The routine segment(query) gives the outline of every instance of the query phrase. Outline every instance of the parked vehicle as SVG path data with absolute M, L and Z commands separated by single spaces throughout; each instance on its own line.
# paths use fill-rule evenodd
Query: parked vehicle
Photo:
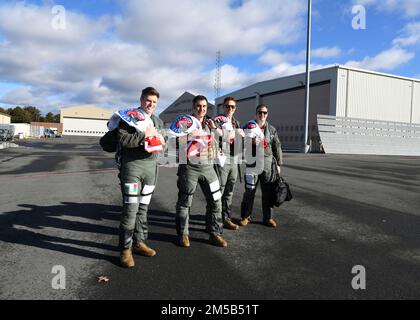
M 47 127 L 44 131 L 44 137 L 47 138 L 55 138 L 56 136 L 55 132 L 52 130 L 48 128 Z
M 12 141 L 13 139 L 13 132 L 11 130 L 5 129 L 0 129 L 0 141 Z
M 8 130 L 4 129 L 0 129 L 0 141 L 7 141 L 7 136 Z

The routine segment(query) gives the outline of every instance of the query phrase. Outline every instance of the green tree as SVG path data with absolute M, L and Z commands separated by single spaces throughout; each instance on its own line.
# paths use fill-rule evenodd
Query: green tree
M 16 108 L 12 109 L 8 109 L 8 113 L 11 115 L 11 119 L 12 123 L 29 123 L 33 120 L 32 119 L 31 113 L 30 113 L 27 111 L 18 106 Z
M 31 106 L 28 106 L 24 108 L 24 112 L 25 111 L 30 114 L 31 118 L 31 121 L 38 122 L 41 115 L 41 111 L 35 107 Z
M 4 109 L 0 107 L 0 113 L 7 114 L 7 111 Z
M 54 114 L 53 122 L 56 123 L 60 123 L 61 118 L 60 120 L 60 114 L 56 114 L 55 116 Z
M 54 118 L 54 116 L 52 112 L 50 112 L 46 114 L 45 118 L 45 122 L 53 122 Z

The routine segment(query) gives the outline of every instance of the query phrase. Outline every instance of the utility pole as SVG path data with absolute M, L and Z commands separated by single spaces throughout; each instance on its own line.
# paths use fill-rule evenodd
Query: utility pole
M 216 103 L 216 99 L 220 96 L 221 90 L 221 81 L 222 73 L 221 75 L 222 54 L 220 50 L 219 49 L 216 53 L 216 67 L 215 76 L 214 93 L 214 97 L 215 105 Z M 219 113 L 218 106 L 216 105 L 216 108 L 215 112 Z
M 304 141 L 303 152 L 308 153 L 310 145 L 308 141 L 309 133 L 309 122 L 310 88 L 310 74 L 311 52 L 311 24 L 312 20 L 311 16 L 312 8 L 312 0 L 308 0 L 308 16 L 307 37 L 307 41 L 306 64 L 306 85 L 305 108 L 305 126 Z

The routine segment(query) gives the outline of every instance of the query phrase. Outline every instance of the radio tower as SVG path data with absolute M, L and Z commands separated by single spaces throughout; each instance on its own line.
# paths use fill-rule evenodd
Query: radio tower
M 215 100 L 220 96 L 221 88 L 221 72 L 222 54 L 220 50 L 216 52 L 216 66 L 215 77 L 214 92 L 215 96 L 214 98 Z

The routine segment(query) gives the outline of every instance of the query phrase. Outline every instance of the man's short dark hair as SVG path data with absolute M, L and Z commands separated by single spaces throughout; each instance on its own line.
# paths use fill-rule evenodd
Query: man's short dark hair
M 198 101 L 200 101 L 205 100 L 207 103 L 208 105 L 208 100 L 205 96 L 201 95 L 197 95 L 193 100 L 193 106 L 195 106 Z
M 237 102 L 235 98 L 231 96 L 227 97 L 224 99 L 224 105 L 225 105 L 230 101 L 231 101 L 235 102 L 236 105 L 236 102 Z
M 155 88 L 151 87 L 144 88 L 141 94 L 141 99 L 145 99 L 148 96 L 157 96 L 158 100 L 160 98 L 160 94 Z
M 259 104 L 261 105 L 258 105 L 256 109 L 256 113 L 262 108 L 264 107 L 267 108 L 268 111 L 268 109 L 267 105 L 263 104 Z

